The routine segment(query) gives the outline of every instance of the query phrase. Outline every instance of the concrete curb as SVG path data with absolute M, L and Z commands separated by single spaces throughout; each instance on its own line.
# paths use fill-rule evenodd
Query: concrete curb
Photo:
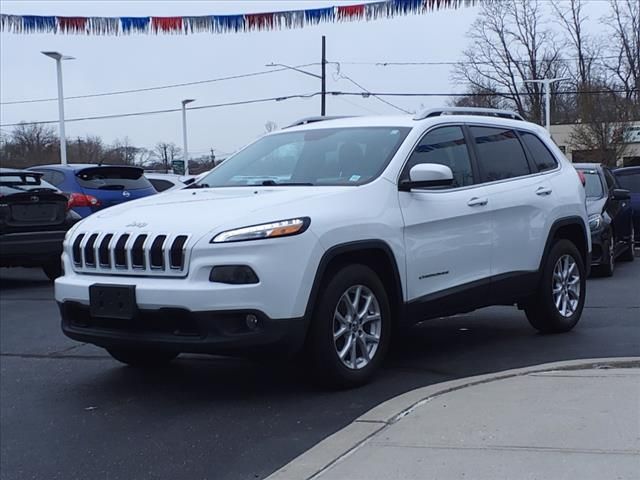
M 354 451 L 371 437 L 388 426 L 396 422 L 435 397 L 468 387 L 518 376 L 557 370 L 584 370 L 582 369 L 640 367 L 640 357 L 615 357 L 609 358 L 587 359 L 555 362 L 450 381 L 416 389 L 393 398 L 375 407 L 358 418 L 348 426 L 328 437 L 269 476 L 266 480 L 311 480 Z

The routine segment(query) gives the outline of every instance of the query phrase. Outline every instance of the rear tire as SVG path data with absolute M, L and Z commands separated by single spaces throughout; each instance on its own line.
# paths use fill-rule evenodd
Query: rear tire
M 575 245 L 568 240 L 562 239 L 554 244 L 545 260 L 539 285 L 535 296 L 525 307 L 525 313 L 531 325 L 542 333 L 560 333 L 570 331 L 579 321 L 584 305 L 586 294 L 586 278 L 584 261 Z
M 42 266 L 43 271 L 50 281 L 54 281 L 55 279 L 63 275 L 61 260 L 57 258 L 49 262 Z
M 146 368 L 154 368 L 166 366 L 179 355 L 179 353 L 169 351 L 145 349 L 119 348 L 111 348 L 106 350 L 113 358 L 123 363 L 133 367 Z
M 374 271 L 364 265 L 354 264 L 339 269 L 326 279 L 318 299 L 310 327 L 306 349 L 310 363 L 318 379 L 325 385 L 336 388 L 347 388 L 365 384 L 372 378 L 382 362 L 389 345 L 391 330 L 391 313 L 387 294 L 381 281 Z

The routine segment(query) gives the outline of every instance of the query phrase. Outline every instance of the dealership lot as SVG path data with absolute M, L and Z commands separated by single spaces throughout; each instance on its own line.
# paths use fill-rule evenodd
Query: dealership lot
M 620 263 L 613 277 L 589 279 L 587 303 L 580 325 L 567 335 L 543 336 L 531 329 L 523 313 L 511 308 L 493 308 L 451 318 L 427 322 L 414 329 L 410 339 L 397 346 L 373 384 L 349 391 L 329 392 L 315 387 L 301 367 L 287 363 L 263 366 L 241 359 L 184 356 L 168 369 L 143 373 L 120 365 L 98 348 L 73 342 L 62 335 L 51 285 L 39 270 L 4 269 L 0 272 L 1 462 L 2 479 L 167 478 L 229 479 L 236 478 L 262 478 L 382 401 L 417 387 L 472 375 L 561 360 L 602 357 L 637 356 L 640 352 L 639 257 L 634 263 Z

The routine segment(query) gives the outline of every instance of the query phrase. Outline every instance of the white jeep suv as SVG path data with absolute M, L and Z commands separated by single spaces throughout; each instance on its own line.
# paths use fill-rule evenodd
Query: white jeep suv
M 150 366 L 169 362 L 181 352 L 247 354 L 303 352 L 318 377 L 344 387 L 366 382 L 380 365 L 396 330 L 430 318 L 447 316 L 491 305 L 518 305 L 535 328 L 543 332 L 567 332 L 578 322 L 583 308 L 590 243 L 584 191 L 576 172 L 543 129 L 507 111 L 446 109 L 430 110 L 414 117 L 359 117 L 304 121 L 254 141 L 189 188 L 134 201 L 99 212 L 79 223 L 66 237 L 63 256 L 64 276 L 55 281 L 55 295 L 61 311 L 63 332 L 71 338 L 105 347 L 114 358 L 131 365 Z

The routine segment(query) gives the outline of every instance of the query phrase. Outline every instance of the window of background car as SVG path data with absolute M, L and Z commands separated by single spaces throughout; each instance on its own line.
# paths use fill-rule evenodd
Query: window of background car
M 56 171 L 43 169 L 44 170 L 35 170 L 42 173 L 42 178 L 46 181 L 53 185 L 58 186 L 64 182 L 65 178 L 64 174 Z
M 14 175 L 5 173 L 5 174 L 0 175 L 0 195 L 8 195 L 25 191 L 40 190 L 50 190 L 57 191 L 56 187 L 43 180 L 39 175 L 19 174 Z
M 253 185 L 302 184 L 307 185 L 359 185 L 372 180 L 380 175 L 408 134 L 411 128 L 393 127 L 355 127 L 353 128 L 319 129 L 284 132 L 263 137 L 224 162 L 199 181 L 194 187 L 219 187 Z
M 604 191 L 601 179 L 596 169 L 591 170 L 587 170 L 581 169 L 580 171 L 584 174 L 586 182 L 585 185 L 585 192 L 587 198 L 600 198 L 604 195 Z
M 462 128 L 458 126 L 449 126 L 434 129 L 424 136 L 410 157 L 401 176 L 401 180 L 408 180 L 410 169 L 417 164 L 428 163 L 433 163 L 447 166 L 452 170 L 454 179 L 453 188 L 474 184 L 474 180 L 468 148 L 464 136 Z
M 523 148 L 514 131 L 509 129 L 488 127 L 470 127 L 471 132 L 474 138 L 483 174 L 483 181 L 488 182 L 506 179 L 530 174 L 531 172 Z
M 174 185 L 173 183 L 167 180 L 152 178 L 153 179 L 149 179 L 149 181 L 153 186 L 156 190 L 158 192 L 162 192 L 167 190 L 173 187 Z
M 633 174 L 623 174 L 615 175 L 621 188 L 628 190 L 633 193 L 640 193 L 640 173 Z
M 111 166 L 107 167 L 91 167 L 83 169 L 76 173 L 77 179 L 81 187 L 89 189 L 110 190 L 131 190 L 153 188 L 151 184 L 143 174 L 143 170 L 139 168 L 127 167 L 118 167 Z
M 533 160 L 540 172 L 555 169 L 558 165 L 556 160 L 552 154 L 540 139 L 534 133 L 520 131 L 519 133 L 524 144 L 526 146 L 533 157 Z

